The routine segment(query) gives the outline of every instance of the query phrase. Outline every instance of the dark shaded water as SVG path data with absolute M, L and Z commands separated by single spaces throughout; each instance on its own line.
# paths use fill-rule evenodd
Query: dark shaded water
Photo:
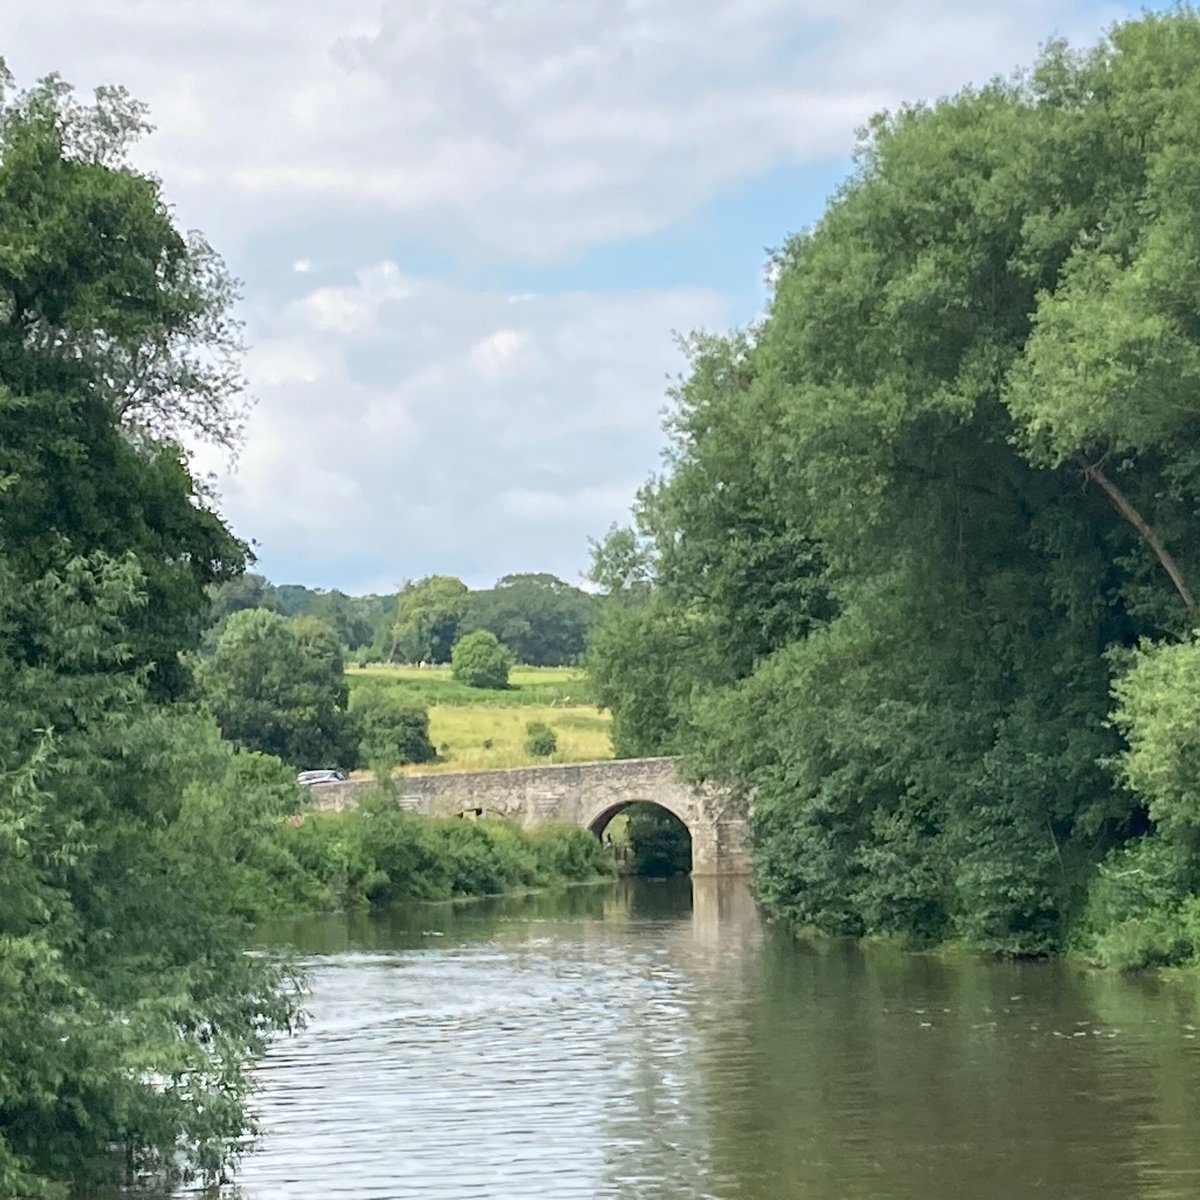
M 744 886 L 682 880 L 669 883 L 635 882 L 462 906 L 412 906 L 385 915 L 311 919 L 269 932 L 270 939 L 295 943 L 312 970 L 311 1022 L 302 1035 L 278 1045 L 261 1069 L 264 1142 L 243 1164 L 239 1184 L 248 1198 L 568 1200 L 577 1197 L 742 1200 L 1021 1200 L 1180 1200 L 1200 1196 L 1200 988 L 1085 973 L 1055 964 L 996 965 L 832 944 L 809 947 L 761 925 Z

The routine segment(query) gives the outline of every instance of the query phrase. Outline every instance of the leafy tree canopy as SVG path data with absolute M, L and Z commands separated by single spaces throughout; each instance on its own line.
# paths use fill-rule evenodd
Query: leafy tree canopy
M 1125 23 L 1088 53 L 1052 43 L 1031 72 L 875 118 L 859 147 L 856 168 L 814 228 L 789 240 L 773 261 L 774 293 L 762 323 L 748 331 L 690 339 L 691 367 L 674 394 L 667 471 L 641 491 L 633 531 L 617 531 L 597 547 L 596 577 L 618 596 L 594 634 L 588 662 L 624 753 L 684 748 L 692 771 L 753 789 L 760 893 L 776 911 L 821 929 L 930 939 L 953 935 L 1001 953 L 1041 953 L 1096 933 L 1082 912 L 1107 855 L 1157 836 L 1169 786 L 1133 756 L 1117 778 L 1110 767 L 1122 744 L 1108 719 L 1117 648 L 1181 638 L 1196 624 L 1194 590 L 1200 577 L 1200 450 L 1190 401 L 1200 360 L 1200 175 L 1200 17 L 1182 9 Z M 1118 685 L 1126 731 L 1162 728 Z M 1150 690 L 1150 668 L 1133 677 Z
M 509 648 L 520 662 L 537 666 L 568 665 L 578 660 L 584 652 L 587 632 L 596 615 L 596 598 L 549 574 L 514 574 L 502 577 L 492 589 L 469 592 L 461 627 L 463 633 L 485 628 Z
M 332 628 L 313 617 L 288 618 L 263 609 L 246 609 L 231 616 L 212 656 L 200 665 L 197 682 L 225 737 L 243 746 L 276 756 L 299 768 L 355 765 L 358 755 L 347 707 L 347 690 L 341 646 Z
M 197 488 L 173 439 L 185 433 L 230 443 L 240 422 L 236 324 L 228 316 L 234 286 L 206 244 L 176 231 L 156 181 L 131 169 L 126 148 L 145 127 L 144 111 L 118 89 L 101 90 L 85 105 L 54 77 L 21 94 L 0 71 L 0 1194 L 22 1196 L 93 1192 L 120 1182 L 127 1168 L 175 1174 L 180 1162 L 216 1177 L 247 1130 L 247 1063 L 294 1015 L 277 966 L 243 954 L 247 924 L 236 906 L 240 868 L 231 854 L 214 854 L 205 830 L 230 826 L 236 803 L 241 830 L 261 832 L 295 801 L 295 788 L 263 776 L 253 785 L 211 721 L 183 700 L 188 683 L 179 655 L 198 641 L 206 589 L 239 573 L 246 555 Z
M 397 596 L 395 621 L 392 632 L 394 653 L 404 661 L 444 663 L 450 660 L 451 649 L 458 637 L 461 622 L 466 611 L 468 589 L 462 581 L 454 577 L 434 575 L 405 585 Z
M 510 652 L 490 631 L 480 630 L 465 635 L 454 645 L 452 653 L 452 675 L 455 680 L 469 687 L 492 689 L 502 689 L 508 687 L 508 673 L 514 661 Z

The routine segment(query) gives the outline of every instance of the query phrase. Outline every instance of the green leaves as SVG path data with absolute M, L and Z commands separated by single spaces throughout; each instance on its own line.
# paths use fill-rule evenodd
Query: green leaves
M 1062 947 L 1106 855 L 1162 817 L 1161 837 L 1192 825 L 1188 750 L 1171 742 L 1191 717 L 1167 718 L 1166 693 L 1182 715 L 1191 703 L 1181 681 L 1142 664 L 1118 688 L 1118 725 L 1132 740 L 1121 780 L 1108 768 L 1120 740 L 1107 718 L 1112 648 L 1185 634 L 1196 621 L 1200 557 L 1200 449 L 1195 418 L 1200 364 L 1200 16 L 1183 10 L 1127 23 L 1086 55 L 1053 43 L 1032 72 L 876 118 L 861 145 L 857 167 L 818 222 L 775 256 L 775 289 L 763 321 L 748 332 L 692 338 L 690 370 L 673 393 L 668 472 L 643 488 L 624 548 L 652 569 L 629 611 L 608 613 L 594 632 L 588 663 L 621 754 L 682 749 L 689 772 L 754 790 L 759 893 L 775 911 L 827 932 L 961 938 L 996 953 L 1042 954 Z
M 261 857 L 262 830 L 297 800 L 294 785 L 247 787 L 214 724 L 184 700 L 189 682 L 180 654 L 197 643 L 206 589 L 242 569 L 246 551 L 199 495 L 174 439 L 181 431 L 231 441 L 237 427 L 237 326 L 229 317 L 233 286 L 211 250 L 176 230 L 156 183 L 127 166 L 125 148 L 145 127 L 144 110 L 118 89 L 103 90 L 85 107 L 53 76 L 25 94 L 0 93 L 0 1195 L 78 1195 L 124 1183 L 127 1168 L 173 1178 L 183 1167 L 217 1178 L 247 1130 L 248 1061 L 295 1018 L 296 993 L 284 989 L 282 967 L 245 955 L 248 870 L 232 854 Z
M 451 649 L 459 634 L 459 628 L 467 607 L 469 590 L 462 581 L 453 577 L 435 575 L 406 585 L 397 596 L 396 618 L 392 633 L 392 650 L 406 662 L 449 662 Z
M 451 656 L 452 674 L 454 680 L 469 687 L 489 689 L 505 689 L 508 685 L 508 674 L 513 664 L 513 655 L 489 630 L 479 630 L 467 634 L 454 643 Z
M 347 695 L 341 647 L 332 629 L 312 616 L 288 619 L 267 609 L 243 609 L 230 616 L 212 657 L 202 662 L 197 673 L 199 686 L 225 737 L 245 747 L 276 756 L 301 769 L 355 765 L 359 756 L 355 734 L 347 712 Z

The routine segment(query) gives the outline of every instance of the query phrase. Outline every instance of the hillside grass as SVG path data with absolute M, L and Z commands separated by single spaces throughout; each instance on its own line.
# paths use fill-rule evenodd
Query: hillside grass
M 577 667 L 549 668 L 517 666 L 510 674 L 510 688 L 500 691 L 470 688 L 452 680 L 449 667 L 375 666 L 346 669 L 350 689 L 366 685 L 388 687 L 408 701 L 429 708 L 431 741 L 438 750 L 438 761 L 404 767 L 403 774 L 497 769 L 554 763 L 567 763 L 611 758 L 610 717 L 590 704 L 587 682 Z M 544 759 L 530 755 L 524 750 L 527 722 L 541 721 L 554 730 L 559 745 L 554 755 Z

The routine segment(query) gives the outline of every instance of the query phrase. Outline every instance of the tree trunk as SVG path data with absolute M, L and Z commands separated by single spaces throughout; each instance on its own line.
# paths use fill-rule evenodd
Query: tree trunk
M 1197 623 L 1197 605 L 1173 557 L 1128 498 L 1104 473 L 1099 465 L 1090 464 L 1081 454 L 1075 460 L 1080 466 L 1085 478 L 1098 484 L 1105 493 L 1116 510 L 1138 533 L 1153 551 L 1172 582 L 1183 602 L 1193 626 Z

